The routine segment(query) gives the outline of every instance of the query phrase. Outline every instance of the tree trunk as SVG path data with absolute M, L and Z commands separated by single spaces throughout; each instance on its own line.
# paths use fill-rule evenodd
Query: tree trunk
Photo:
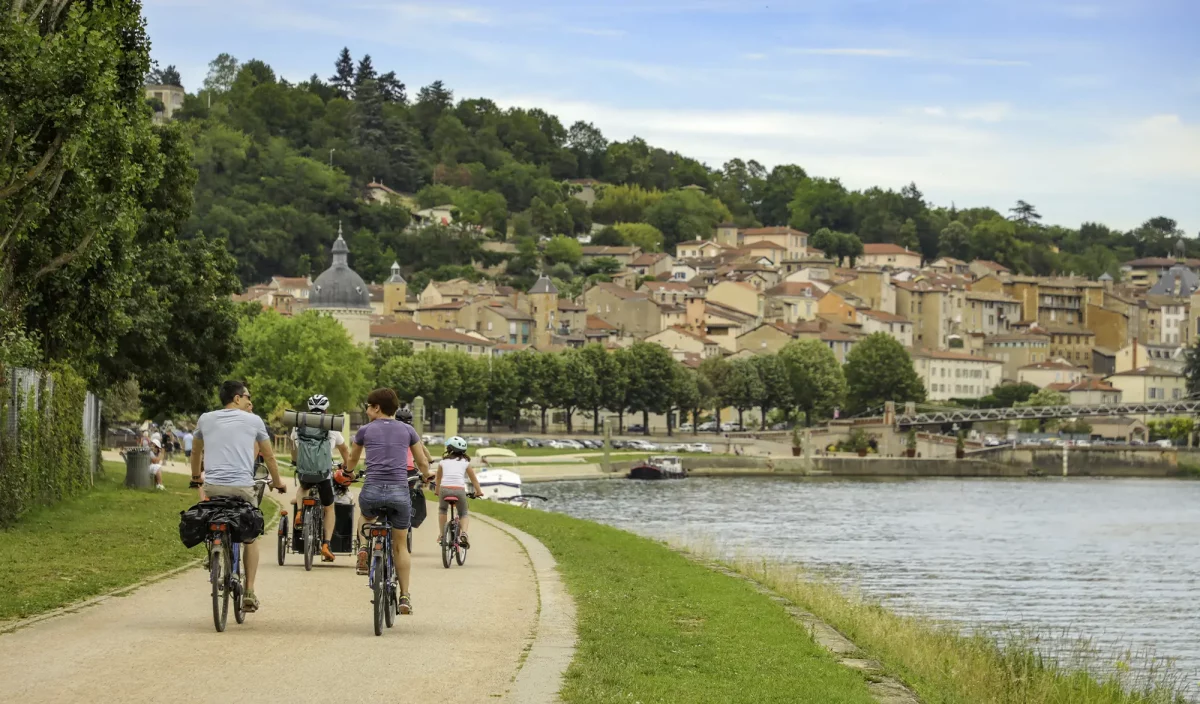
M 573 433 L 573 426 L 572 422 L 573 414 L 573 410 L 569 408 L 565 410 L 566 416 L 566 425 L 567 433 L 569 434 Z
M 599 405 L 593 408 L 594 415 L 593 430 L 594 435 L 599 436 L 600 434 L 600 423 L 599 416 L 600 410 Z
M 673 425 L 673 410 L 668 408 L 667 417 L 667 431 L 668 437 L 673 437 L 673 431 L 672 433 Z
M 491 406 L 489 405 L 486 411 L 486 423 L 487 431 L 490 435 L 493 431 L 493 415 Z
M 618 434 L 623 434 L 624 430 L 623 421 L 623 417 L 624 411 L 618 411 Z
M 760 430 L 765 431 L 767 428 L 766 420 L 767 418 L 767 412 L 768 410 L 766 405 L 761 406 L 761 419 Z
M 744 428 L 743 419 L 743 409 L 739 407 L 738 409 L 738 417 L 739 419 L 738 426 Z
M 646 437 L 650 435 L 648 425 L 648 410 L 643 410 L 643 433 Z
M 701 412 L 700 409 L 692 409 L 692 418 L 693 436 L 698 435 L 698 425 L 700 424 L 699 417 Z
M 543 406 L 541 409 L 541 432 L 544 436 L 547 432 L 547 407 Z
M 720 406 L 714 409 L 714 426 L 713 430 L 714 434 L 718 435 L 722 432 L 720 426 Z

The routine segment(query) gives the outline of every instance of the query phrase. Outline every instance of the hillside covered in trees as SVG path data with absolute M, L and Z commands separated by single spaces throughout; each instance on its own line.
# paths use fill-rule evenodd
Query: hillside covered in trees
M 1183 233 L 1168 217 L 1152 217 L 1134 231 L 1120 232 L 1095 222 L 1072 227 L 1044 224 L 1034 206 L 1022 201 L 1011 208 L 935 206 L 926 201 L 917 184 L 849 190 L 833 175 L 808 174 L 801 165 L 785 164 L 768 169 L 754 160 L 733 159 L 716 168 L 638 140 L 609 141 L 598 126 L 581 121 L 569 126 L 538 108 L 501 108 L 485 97 L 456 100 L 452 90 L 438 81 L 412 92 L 396 72 L 377 69 L 368 55 L 356 60 L 344 49 L 326 79 L 317 74 L 297 85 L 282 79 L 265 63 L 222 55 L 213 61 L 203 87 L 189 95 L 176 117 L 191 140 L 197 176 L 194 211 L 182 235 L 226 238 L 244 284 L 260 282 L 275 274 L 318 273 L 326 264 L 328 243 L 339 222 L 343 223 L 359 271 L 369 280 L 382 280 L 393 259 L 421 277 L 469 274 L 471 262 L 493 263 L 476 238 L 442 228 L 409 230 L 411 214 L 405 207 L 365 203 L 362 189 L 371 180 L 413 195 L 421 207 L 450 204 L 458 209 L 460 222 L 489 229 L 493 237 L 515 239 L 519 251 L 509 261 L 508 276 L 523 282 L 542 264 L 556 266 L 555 277 L 578 289 L 581 276 L 604 274 L 582 268 L 567 244 L 542 262 L 539 239 L 589 232 L 594 222 L 614 226 L 599 233 L 599 243 L 637 243 L 645 249 L 672 249 L 675 242 L 709 236 L 717 223 L 729 220 L 743 226 L 790 226 L 815 234 L 814 243 L 836 255 L 854 255 L 858 242 L 893 242 L 920 251 L 925 258 L 991 259 L 1024 273 L 1117 274 L 1120 261 L 1145 256 L 1167 256 Z M 571 179 L 593 179 L 607 184 L 592 208 L 570 195 Z M 1200 241 L 1188 240 L 1189 254 L 1200 255 Z M 178 76 L 169 66 L 154 78 Z

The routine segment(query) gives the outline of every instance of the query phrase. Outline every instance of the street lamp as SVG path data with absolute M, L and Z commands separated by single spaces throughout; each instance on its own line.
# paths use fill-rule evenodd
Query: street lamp
M 329 154 L 330 154 L 329 159 L 329 165 L 331 169 L 332 167 L 332 163 L 333 155 L 336 150 L 336 148 L 331 148 Z

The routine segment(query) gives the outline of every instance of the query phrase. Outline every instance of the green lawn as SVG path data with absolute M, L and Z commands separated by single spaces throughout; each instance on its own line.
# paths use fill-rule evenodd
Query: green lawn
M 579 643 L 576 655 L 566 674 L 562 698 L 569 703 L 749 703 L 779 702 L 825 704 L 871 702 L 863 676 L 839 665 L 779 606 L 744 582 L 715 572 L 686 559 L 661 544 L 629 533 L 562 515 L 483 502 L 472 502 L 471 509 L 500 519 L 537 537 L 555 556 L 567 587 L 577 602 Z
M 188 476 L 164 473 L 165 492 L 125 489 L 123 464 L 106 462 L 104 476 L 98 476 L 94 490 L 50 507 L 33 510 L 9 530 L 0 530 L 0 563 L 3 567 L 3 588 L 0 592 L 0 621 L 20 619 L 127 586 L 202 556 L 203 547 L 185 550 L 178 537 L 179 512 L 197 502 L 196 490 L 188 490 Z

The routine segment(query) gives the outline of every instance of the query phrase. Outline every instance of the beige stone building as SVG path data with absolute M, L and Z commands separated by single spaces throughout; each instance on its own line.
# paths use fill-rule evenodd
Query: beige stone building
M 914 368 L 925 385 L 928 401 L 943 401 L 953 399 L 978 399 L 990 394 L 993 389 L 1000 384 L 1003 364 L 999 361 L 962 352 L 943 350 L 916 350 L 912 354 Z
M 643 283 L 638 291 L 647 294 L 660 304 L 679 305 L 685 305 L 688 297 L 698 293 L 689 284 L 675 281 L 655 281 Z
M 966 307 L 964 313 L 964 329 L 968 332 L 977 332 L 987 336 L 1003 335 L 1011 332 L 1011 324 L 1020 320 L 1021 307 L 1018 301 L 1006 295 L 984 291 L 969 290 L 965 293 Z
M 392 321 L 370 325 L 370 344 L 377 346 L 380 340 L 395 339 L 408 341 L 416 352 L 432 349 L 463 352 L 473 356 L 485 356 L 490 354 L 497 343 L 481 337 L 446 329 L 430 328 L 408 321 Z
M 611 283 L 599 283 L 583 293 L 583 303 L 588 313 L 617 327 L 623 334 L 627 334 L 637 339 L 642 339 L 663 329 L 659 304 L 646 293 L 639 292 Z
M 348 248 L 339 226 L 338 236 L 332 247 L 332 265 L 313 282 L 308 298 L 308 309 L 333 317 L 342 325 L 355 343 L 366 344 L 370 342 L 370 327 L 373 310 L 367 285 L 359 275 L 348 266 Z
M 863 245 L 863 254 L 855 264 L 876 267 L 904 268 L 917 269 L 921 267 L 921 256 L 919 252 L 914 252 L 904 247 L 889 243 L 868 243 Z
M 616 260 L 624 267 L 628 268 L 634 259 L 641 255 L 642 251 L 638 246 L 592 246 L 582 246 L 582 257 L 584 261 L 592 260 L 600 258 L 611 258 Z
M 755 316 L 761 319 L 765 312 L 765 295 L 750 284 L 740 281 L 723 281 L 709 288 L 706 295 L 706 301 L 728 307 L 749 315 Z
M 1076 366 L 1091 369 L 1092 357 L 1091 351 L 1095 344 L 1095 334 L 1089 330 L 1081 328 L 1044 327 L 1044 331 L 1051 337 L 1050 354 L 1052 359 L 1063 359 Z
M 1022 367 L 1018 370 L 1017 381 L 1021 383 L 1029 383 L 1041 388 L 1046 388 L 1053 384 L 1064 383 L 1075 383 L 1084 377 L 1084 369 L 1058 361 L 1051 360 L 1035 363 Z
M 814 320 L 817 315 L 818 301 L 823 294 L 819 288 L 808 282 L 785 282 L 766 290 L 766 318 L 775 322 L 793 323 L 803 320 Z
M 892 284 L 890 272 L 882 269 L 870 267 L 860 267 L 847 274 L 846 279 L 833 287 L 834 291 L 851 293 L 870 308 L 888 313 L 897 313 L 896 290 Z
M 642 277 L 656 277 L 662 274 L 671 272 L 675 259 L 668 254 L 659 252 L 643 252 L 631 261 L 628 266 L 633 272 Z
M 877 310 L 859 310 L 858 315 L 862 332 L 867 335 L 879 332 L 887 334 L 895 339 L 902 345 L 911 348 L 913 340 L 913 332 L 912 323 L 902 316 Z
M 1093 377 L 1087 377 L 1074 382 L 1051 384 L 1046 388 L 1066 395 L 1070 405 L 1090 405 L 1113 404 L 1122 403 L 1121 391 L 1107 382 Z
M 1003 381 L 1017 381 L 1019 369 L 1028 365 L 1046 361 L 1050 358 L 1050 339 L 1047 334 L 1013 333 L 984 338 L 982 347 L 984 356 L 1003 361 Z
M 964 310 L 966 299 L 966 290 L 940 285 L 931 285 L 924 281 L 908 282 L 895 281 L 894 285 L 896 289 L 897 313 L 912 322 L 914 333 L 913 347 L 924 349 L 949 349 L 952 336 L 957 336 L 962 340 Z
M 1120 390 L 1122 395 L 1122 402 L 1129 403 L 1159 402 L 1177 400 L 1186 397 L 1186 378 L 1181 374 L 1150 366 L 1146 366 L 1114 374 L 1104 379 L 1112 386 Z
M 182 108 L 186 94 L 183 87 L 175 85 L 145 85 L 144 90 L 147 100 L 158 100 L 162 106 L 162 110 L 155 109 L 152 120 L 156 124 L 164 124 L 172 119 L 177 111 Z
M 647 342 L 658 344 L 669 350 L 689 353 L 699 355 L 701 359 L 723 356 L 723 348 L 715 341 L 703 335 L 678 326 L 672 326 L 646 338 Z
M 808 253 L 808 234 L 788 227 L 745 228 L 738 233 L 738 246 L 747 247 L 764 243 L 770 243 L 776 246 L 781 255 L 779 261 L 785 260 L 797 260 L 805 258 Z

